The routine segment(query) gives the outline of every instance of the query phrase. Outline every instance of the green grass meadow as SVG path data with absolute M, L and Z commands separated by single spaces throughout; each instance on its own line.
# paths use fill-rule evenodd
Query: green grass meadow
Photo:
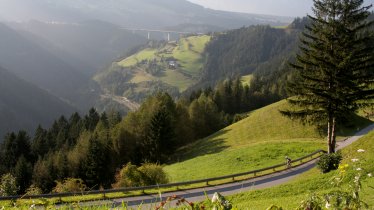
M 279 164 L 284 163 L 285 155 L 295 158 L 302 157 L 324 147 L 321 143 L 311 142 L 296 142 L 277 142 L 270 145 L 264 144 L 259 144 L 249 147 L 244 147 L 230 150 L 226 150 L 219 153 L 204 155 L 176 164 L 164 168 L 171 177 L 173 182 L 185 181 L 209 178 L 232 174 L 254 170 L 263 168 Z
M 251 81 L 253 77 L 253 75 L 251 74 L 243 76 L 242 75 L 241 80 L 242 84 L 245 85 L 250 86 Z
M 201 72 L 203 65 L 204 58 L 203 58 L 202 54 L 205 48 L 205 45 L 209 42 L 211 37 L 206 35 L 204 36 L 195 36 L 189 37 L 185 39 L 181 39 L 178 47 L 174 48 L 172 56 L 178 60 L 181 64 L 182 65 L 182 69 L 185 73 L 190 74 L 196 76 Z
M 211 37 L 206 35 L 201 36 L 193 36 L 181 38 L 177 44 L 169 43 L 165 44 L 164 46 L 158 49 L 151 48 L 147 48 L 137 53 L 122 60 L 117 63 L 120 66 L 132 69 L 133 78 L 129 81 L 132 83 L 137 83 L 147 81 L 161 81 L 169 85 L 176 87 L 181 91 L 185 90 L 196 82 L 196 78 L 200 75 L 203 66 L 204 58 L 203 54 L 206 44 L 210 41 Z M 163 69 L 163 71 L 158 75 L 151 75 L 145 72 L 142 66 L 138 66 L 137 64 L 145 60 L 156 60 Z M 161 62 L 161 58 L 174 58 L 180 66 L 176 69 L 169 69 L 166 65 Z
M 320 149 L 326 149 L 325 140 L 325 134 L 319 132 L 314 126 L 304 125 L 297 121 L 293 121 L 286 117 L 282 116 L 279 110 L 285 109 L 287 105 L 286 101 L 279 102 L 255 111 L 249 114 L 247 118 L 232 125 L 204 139 L 198 141 L 181 149 L 178 153 L 179 155 L 174 157 L 175 163 L 164 167 L 165 171 L 170 175 L 172 182 L 209 178 L 214 177 L 264 168 L 270 166 L 283 163 L 286 156 L 296 159 L 309 154 Z M 350 135 L 358 130 L 367 126 L 371 122 L 361 118 L 355 119 L 355 126 L 342 129 L 340 139 Z
M 265 209 L 273 204 L 283 207 L 285 209 L 296 209 L 300 204 L 304 200 L 314 193 L 321 194 L 337 189 L 331 185 L 331 182 L 338 174 L 337 170 L 323 175 L 319 170 L 315 168 L 298 177 L 289 183 L 268 189 L 251 191 L 228 197 L 238 209 Z M 366 176 L 369 173 L 374 173 L 374 165 L 372 164 L 374 161 L 374 131 L 373 131 L 342 151 L 344 159 L 342 164 L 349 164 L 351 168 L 355 164 L 350 160 L 354 158 L 359 158 L 359 167 L 363 169 L 362 177 L 363 179 L 362 194 L 362 199 L 370 205 L 372 210 L 374 207 L 374 178 Z M 357 172 L 352 169 L 347 172 L 347 177 L 354 177 Z M 344 183 L 341 188 L 345 189 L 349 189 L 348 183 Z M 365 153 L 358 153 L 357 149 L 364 149 Z
M 130 67 L 135 65 L 139 62 L 143 60 L 149 60 L 155 58 L 155 53 L 158 51 L 155 49 L 147 48 L 131 56 L 126 58 L 118 63 L 121 66 L 126 67 Z

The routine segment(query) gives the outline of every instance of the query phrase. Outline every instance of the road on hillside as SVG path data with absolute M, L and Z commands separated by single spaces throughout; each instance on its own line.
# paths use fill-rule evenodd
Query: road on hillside
M 105 99 L 109 99 L 114 101 L 130 109 L 130 111 L 135 111 L 141 106 L 138 103 L 131 101 L 127 98 L 122 96 L 113 95 L 115 94 L 106 93 L 101 95 L 101 98 Z
M 169 197 L 175 195 L 182 197 L 191 202 L 196 202 L 205 200 L 207 195 L 210 199 L 214 193 L 218 192 L 225 196 L 232 195 L 252 190 L 273 187 L 287 182 L 299 175 L 315 167 L 317 159 L 299 166 L 285 171 L 244 181 L 221 185 L 188 190 L 183 190 L 175 192 L 161 194 L 161 196 L 156 194 L 152 195 L 148 195 L 118 199 L 114 199 L 106 202 L 107 205 L 113 205 L 113 207 L 121 207 L 123 203 L 127 203 L 130 210 L 131 209 L 154 209 L 161 201 L 165 201 Z M 374 129 L 374 123 L 372 125 L 360 131 L 353 136 L 339 143 L 337 149 L 340 150 L 356 141 L 369 132 Z M 102 201 L 96 203 L 94 202 L 85 203 L 84 206 L 103 205 Z M 169 205 L 174 206 L 174 202 Z

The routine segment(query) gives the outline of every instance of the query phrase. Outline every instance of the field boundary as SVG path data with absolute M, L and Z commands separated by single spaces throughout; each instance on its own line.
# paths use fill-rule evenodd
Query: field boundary
M 103 195 L 103 197 L 107 197 L 104 195 L 111 193 L 122 193 L 136 191 L 155 190 L 155 189 L 175 187 L 185 186 L 202 183 L 209 185 L 209 182 L 231 179 L 232 182 L 240 181 L 235 179 L 236 178 L 245 176 L 250 175 L 254 176 L 250 178 L 246 178 L 246 180 L 261 177 L 265 175 L 275 174 L 288 169 L 298 167 L 318 158 L 326 152 L 322 150 L 317 151 L 305 156 L 291 161 L 292 165 L 291 167 L 287 167 L 287 164 L 285 163 L 272 166 L 261 169 L 240 173 L 212 178 L 189 181 L 173 183 L 148 186 L 140 187 L 134 187 L 113 189 L 103 190 L 97 190 L 80 192 L 62 193 L 49 194 L 35 195 L 26 195 L 10 196 L 6 196 L 0 197 L 0 201 L 12 200 L 21 199 L 27 199 L 50 198 L 58 198 L 69 197 L 73 196 L 96 195 Z M 270 172 L 271 173 L 261 173 L 264 172 Z M 225 184 L 230 183 L 230 182 L 225 182 Z M 199 188 L 198 186 L 194 188 Z

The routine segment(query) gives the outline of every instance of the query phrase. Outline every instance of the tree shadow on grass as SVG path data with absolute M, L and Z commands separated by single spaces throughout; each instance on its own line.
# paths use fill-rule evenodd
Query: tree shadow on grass
M 159 71 L 153 76 L 160 77 L 166 77 L 166 72 L 164 71 Z
M 337 125 L 336 131 L 337 136 L 343 136 L 343 137 L 347 136 L 351 136 L 373 123 L 374 122 L 369 119 L 365 118 L 356 114 L 347 114 Z M 321 137 L 327 136 L 327 124 L 325 124 L 317 126 L 317 129 Z
M 226 142 L 224 138 L 216 138 L 228 132 L 230 130 L 221 130 L 213 135 L 197 141 L 179 149 L 174 156 L 173 160 L 170 162 L 178 162 L 187 160 L 192 158 L 209 154 L 215 154 L 220 152 L 228 148 L 230 146 L 225 145 L 225 141 Z

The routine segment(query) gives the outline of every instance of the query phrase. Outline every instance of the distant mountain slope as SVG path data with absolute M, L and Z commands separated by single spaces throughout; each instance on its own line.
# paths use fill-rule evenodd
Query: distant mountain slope
M 140 50 L 131 55 L 113 63 L 109 68 L 95 75 L 94 79 L 100 84 L 103 90 L 112 95 L 123 96 L 135 101 L 140 102 L 146 97 L 158 91 L 167 91 L 173 96 L 177 96 L 183 91 L 195 84 L 200 77 L 202 70 L 204 59 L 203 53 L 206 45 L 212 38 L 206 34 L 201 36 L 191 36 L 182 38 L 177 42 L 150 42 Z
M 22 23 L 8 23 L 9 25 L 18 30 L 28 32 L 45 40 L 54 45 L 56 49 L 48 49 L 70 64 L 75 66 L 80 72 L 91 75 L 109 64 L 114 59 L 121 56 L 123 52 L 132 48 L 138 45 L 142 45 L 146 43 L 146 38 L 126 30 L 121 29 L 115 25 L 101 21 L 93 21 L 88 21 L 77 24 L 49 23 L 37 21 L 30 21 Z M 80 69 L 83 63 L 92 68 Z M 47 46 L 47 43 L 39 42 L 42 47 Z M 64 50 L 65 54 L 60 53 Z
M 100 0 L 65 0 L 61 1 L 41 0 L 0 0 L 1 5 L 0 12 L 4 17 L 13 20 L 25 20 L 34 19 L 46 21 L 77 22 L 93 19 L 107 21 L 119 25 L 129 27 L 142 27 L 155 28 L 159 29 L 164 27 L 177 25 L 186 23 L 214 25 L 228 29 L 251 25 L 263 24 L 278 25 L 285 25 L 293 20 L 289 18 L 264 15 L 259 15 L 219 11 L 208 9 L 184 0 L 108 0 L 104 1 Z
M 94 104 L 93 101 L 96 100 L 95 85 L 89 77 L 79 72 L 70 65 L 48 51 L 31 41 L 21 35 L 14 30 L 0 23 L 0 63 L 4 68 L 8 69 L 21 78 L 40 87 L 61 98 L 62 98 L 71 104 L 83 110 L 87 109 Z
M 210 84 L 228 77 L 232 77 L 246 75 L 252 73 L 262 65 L 266 63 L 269 63 L 278 58 L 289 55 L 295 49 L 298 36 L 300 30 L 286 29 L 279 29 L 266 26 L 251 26 L 251 27 L 236 29 L 216 36 L 206 47 L 207 61 L 204 66 L 204 74 L 201 80 L 201 84 Z
M 283 28 L 275 28 L 268 26 L 252 26 L 223 32 L 215 33 L 207 40 L 200 47 L 199 53 L 177 53 L 173 46 L 168 45 L 161 47 L 158 46 L 144 49 L 116 63 L 106 70 L 101 72 L 95 76 L 95 80 L 99 82 L 102 87 L 117 95 L 124 95 L 132 100 L 140 101 L 146 94 L 133 94 L 135 93 L 146 90 L 155 85 L 151 85 L 139 87 L 139 83 L 147 81 L 155 81 L 157 74 L 157 68 L 166 69 L 160 63 L 161 58 L 174 58 L 181 67 L 179 70 L 171 72 L 179 72 L 188 74 L 194 79 L 188 83 L 189 78 L 182 80 L 177 77 L 166 79 L 167 80 L 157 77 L 167 84 L 176 87 L 182 92 L 187 95 L 193 90 L 204 87 L 212 86 L 218 82 L 227 78 L 252 74 L 259 75 L 265 75 L 266 79 L 277 75 L 278 78 L 272 78 L 273 81 L 268 82 L 269 86 L 274 85 L 281 76 L 272 72 L 281 72 L 289 58 L 293 55 L 297 47 L 298 36 L 301 31 L 300 29 L 291 27 Z M 176 49 L 184 48 L 194 50 L 193 44 L 182 39 Z M 171 95 L 176 91 L 163 87 L 163 90 L 168 90 Z M 156 65 L 151 65 L 153 59 L 156 59 Z M 170 75 L 169 71 L 167 71 L 164 75 Z M 199 74 L 190 74 L 195 71 Z M 198 58 L 193 60 L 192 57 Z
M 26 130 L 32 133 L 39 123 L 44 126 L 50 126 L 54 119 L 56 119 L 61 115 L 68 115 L 76 110 L 56 97 L 51 95 L 45 91 L 17 77 L 0 66 L 0 141 L 2 141 L 6 132 L 16 131 L 20 129 Z

